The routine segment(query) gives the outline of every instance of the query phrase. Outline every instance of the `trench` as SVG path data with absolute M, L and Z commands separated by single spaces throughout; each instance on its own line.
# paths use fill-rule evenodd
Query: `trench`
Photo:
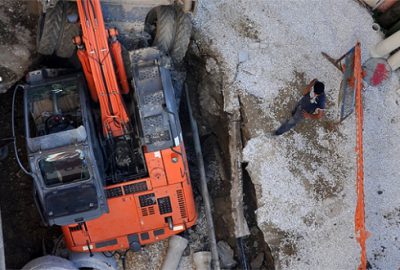
M 229 116 L 224 110 L 224 99 L 223 95 L 224 75 L 219 63 L 215 60 L 218 56 L 207 50 L 208 46 L 203 43 L 201 47 L 193 40 L 186 57 L 187 69 L 187 76 L 186 81 L 191 93 L 191 100 L 194 112 L 194 116 L 198 121 L 203 153 L 208 179 L 208 186 L 213 204 L 213 215 L 217 241 L 226 241 L 234 251 L 234 258 L 238 264 L 235 268 L 244 269 L 244 263 L 241 259 L 239 245 L 234 233 L 234 223 L 232 215 L 231 189 L 230 168 L 229 160 L 231 155 L 228 144 L 229 140 Z M 242 239 L 243 247 L 248 267 L 252 269 L 264 269 L 271 270 L 275 269 L 274 262 L 270 248 L 257 224 L 255 211 L 257 207 L 257 201 L 255 188 L 251 179 L 245 168 L 247 164 L 242 164 L 244 215 L 251 234 Z M 241 136 L 245 146 L 247 133 L 241 122 Z M 215 69 L 211 71 L 207 67 L 207 62 L 210 58 L 215 64 Z
M 230 192 L 231 188 L 229 160 L 231 154 L 228 145 L 229 137 L 228 114 L 223 110 L 224 96 L 223 98 L 224 76 L 216 61 L 216 72 L 207 72 L 207 59 L 218 59 L 217 55 L 209 51 L 205 51 L 197 46 L 193 40 L 186 57 L 185 66 L 180 68 L 186 71 L 186 81 L 191 93 L 191 99 L 194 115 L 198 122 L 201 139 L 209 189 L 213 204 L 213 215 L 216 231 L 217 241 L 225 241 L 234 250 L 234 258 L 237 263 L 236 268 L 243 268 L 237 239 L 234 234 Z M 2 209 L 6 262 L 7 267 L 11 269 L 19 269 L 29 261 L 35 258 L 46 254 L 50 254 L 61 232 L 58 227 L 46 227 L 42 224 L 34 203 L 32 193 L 32 180 L 21 171 L 16 162 L 11 146 L 8 159 L 0 161 L 0 166 L 7 169 L 0 170 L 0 178 L 3 182 L 0 186 L 0 203 Z M 255 213 L 257 202 L 255 189 L 243 163 L 244 214 L 250 230 L 250 235 L 242 239 L 243 247 L 248 266 L 252 269 L 274 269 L 274 261 L 269 247 L 264 239 L 262 231 L 258 228 Z M 18 93 L 16 108 L 16 128 L 19 156 L 25 165 L 26 153 L 24 149 L 24 135 L 22 104 L 22 93 Z M 77 66 L 78 61 L 75 57 L 70 61 L 54 57 L 43 57 L 34 61 L 29 70 L 37 69 L 45 66 L 51 68 L 73 68 Z M 11 128 L 10 124 L 12 88 L 1 98 L 11 102 L 4 102 L 0 110 L 0 124 L 6 132 L 2 133 L 2 137 L 11 137 Z M 202 244 L 198 247 L 198 251 L 207 249 L 208 238 L 203 232 L 198 232 Z M 194 188 L 197 204 L 202 204 L 198 189 L 199 183 L 196 183 L 196 169 L 192 173 L 194 180 Z M 246 142 L 246 130 L 242 129 L 242 141 Z M 185 126 L 187 119 L 183 119 L 183 131 L 190 132 Z M 189 157 L 189 162 L 196 159 Z M 192 152 L 188 148 L 188 155 Z

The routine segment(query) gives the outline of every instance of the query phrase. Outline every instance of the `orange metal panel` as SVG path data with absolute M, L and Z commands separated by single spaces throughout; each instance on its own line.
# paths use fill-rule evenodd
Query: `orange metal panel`
M 128 235 L 136 234 L 139 236 L 143 233 L 148 234 L 148 239 L 140 239 L 140 244 L 146 244 L 161 240 L 185 230 L 195 224 L 197 216 L 191 185 L 187 174 L 184 173 L 184 160 L 181 156 L 172 163 L 172 158 L 176 158 L 175 154 L 184 148 L 175 147 L 174 151 L 167 149 L 156 152 L 145 153 L 146 162 L 150 173 L 150 177 L 114 185 L 107 187 L 107 189 L 121 188 L 121 196 L 108 199 L 109 209 L 109 213 L 103 215 L 97 219 L 86 222 L 82 229 L 87 229 L 87 232 L 83 231 L 71 231 L 69 228 L 78 226 L 75 224 L 63 227 L 63 229 L 68 249 L 81 252 L 88 251 L 88 246 L 93 251 L 110 251 L 118 249 L 129 248 L 129 244 L 127 240 Z M 125 186 L 145 181 L 147 184 L 147 190 L 131 194 L 125 194 L 124 187 Z M 169 197 L 171 211 L 163 214 L 160 211 L 159 203 L 158 199 Z M 155 201 L 151 205 L 141 206 L 139 196 L 154 194 Z M 117 243 L 100 248 L 96 247 L 96 243 L 101 243 L 107 241 L 112 241 Z M 171 217 L 173 222 L 173 229 L 170 230 L 166 217 Z M 167 182 L 166 173 L 172 180 L 173 184 Z M 163 230 L 163 234 L 156 235 L 156 230 Z
M 124 248 L 129 248 L 129 244 L 126 240 L 128 235 L 145 233 L 149 234 L 150 239 L 139 241 L 144 244 L 160 240 L 185 230 L 190 226 L 194 225 L 196 216 L 190 220 L 189 215 L 194 202 L 192 197 L 186 198 L 179 196 L 180 192 L 186 193 L 182 184 L 176 184 L 156 188 L 152 190 L 129 195 L 124 195 L 120 197 L 108 199 L 110 212 L 101 216 L 100 218 L 86 222 L 85 226 L 81 226 L 83 231 L 76 231 L 72 232 L 69 228 L 78 226 L 76 224 L 64 227 L 63 230 L 68 248 L 77 251 L 87 251 L 87 245 L 91 246 L 91 251 L 97 251 L 114 250 Z M 169 196 L 171 204 L 171 212 L 163 214 L 160 211 L 157 199 Z M 154 193 L 156 200 L 153 205 L 142 207 L 140 205 L 139 196 Z M 96 248 L 96 243 L 99 243 L 117 239 L 118 244 L 100 248 Z M 166 217 L 172 217 L 173 223 L 173 230 L 169 228 Z M 155 235 L 155 230 L 164 230 L 164 233 L 160 235 Z
M 161 154 L 160 150 L 155 152 L 145 153 L 145 156 L 147 167 L 151 181 L 152 186 L 155 187 L 164 186 L 168 183 L 166 177 L 163 163 Z
M 182 182 L 186 177 L 185 172 L 185 166 L 183 158 L 183 154 L 180 146 L 179 146 L 172 148 L 175 150 L 168 149 L 161 151 L 162 153 L 163 160 L 168 183 L 171 184 Z

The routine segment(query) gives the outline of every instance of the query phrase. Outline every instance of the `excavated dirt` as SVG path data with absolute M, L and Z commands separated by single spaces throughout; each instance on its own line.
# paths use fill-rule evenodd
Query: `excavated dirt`
M 24 76 L 26 72 L 32 64 L 37 61 L 38 57 L 37 53 L 35 51 L 35 37 L 37 21 L 37 15 L 39 11 L 38 1 L 22 1 L 4 0 L 0 2 L 0 51 L 3 53 L 0 53 L 0 93 L 7 91 L 13 84 Z

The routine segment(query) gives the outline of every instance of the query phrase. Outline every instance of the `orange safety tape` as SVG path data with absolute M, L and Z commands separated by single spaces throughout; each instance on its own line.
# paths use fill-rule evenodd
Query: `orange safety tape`
M 363 153 L 363 119 L 362 96 L 362 78 L 361 55 L 360 43 L 357 43 L 355 47 L 354 60 L 354 71 L 356 98 L 355 97 L 356 120 L 356 135 L 357 171 L 356 187 L 357 189 L 357 201 L 355 215 L 355 233 L 361 249 L 361 259 L 358 268 L 360 270 L 365 270 L 367 266 L 366 251 L 366 240 L 369 234 L 366 230 L 365 221 L 364 192 L 364 176 Z

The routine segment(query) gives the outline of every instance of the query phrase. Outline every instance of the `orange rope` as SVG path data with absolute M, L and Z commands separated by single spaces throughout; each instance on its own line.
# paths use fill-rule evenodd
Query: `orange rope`
M 366 251 L 366 240 L 368 236 L 368 232 L 366 231 L 365 220 L 364 193 L 364 181 L 363 148 L 363 119 L 362 96 L 361 92 L 362 90 L 362 78 L 361 55 L 360 43 L 357 43 L 355 47 L 354 60 L 354 76 L 356 84 L 355 85 L 355 94 L 356 124 L 357 122 L 356 133 L 357 138 L 356 141 L 357 165 L 357 179 L 356 183 L 357 191 L 357 202 L 355 214 L 355 233 L 361 249 L 361 259 L 359 267 L 358 265 L 358 270 L 365 270 L 367 266 Z

